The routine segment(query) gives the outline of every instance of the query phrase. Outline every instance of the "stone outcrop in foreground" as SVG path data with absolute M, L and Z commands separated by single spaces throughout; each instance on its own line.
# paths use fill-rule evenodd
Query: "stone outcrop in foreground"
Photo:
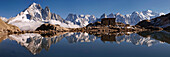
M 36 31 L 56 31 L 60 32 L 65 31 L 69 31 L 69 29 L 67 28 L 62 27 L 59 25 L 46 24 L 42 24 L 41 26 L 36 29 Z
M 5 23 L 5 22 L 0 19 L 0 32 L 7 33 L 19 32 L 21 30 L 19 28 L 13 25 Z

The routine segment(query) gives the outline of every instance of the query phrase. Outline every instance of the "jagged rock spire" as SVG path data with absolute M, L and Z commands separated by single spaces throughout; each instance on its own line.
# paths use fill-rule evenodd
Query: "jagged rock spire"
M 99 18 L 107 18 L 107 15 L 105 13 Z

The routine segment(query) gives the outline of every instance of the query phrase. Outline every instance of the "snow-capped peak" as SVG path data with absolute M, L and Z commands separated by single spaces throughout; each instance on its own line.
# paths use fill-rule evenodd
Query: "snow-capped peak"
M 131 14 L 139 14 L 139 12 L 137 11 L 135 11 Z
M 151 10 L 147 10 L 144 12 L 152 13 L 152 11 Z
M 12 24 L 17 26 L 22 30 L 34 30 L 42 24 L 45 23 L 56 24 L 60 24 L 58 25 L 66 27 L 71 28 L 69 27 L 73 28 L 76 27 L 76 28 L 80 26 L 75 25 L 71 22 L 65 20 L 58 15 L 54 13 L 51 13 L 49 7 L 45 7 L 43 10 L 40 5 L 41 4 L 32 3 L 34 4 L 32 4 L 27 8 L 15 17 L 9 20 L 11 21 L 8 21 L 8 24 Z
M 38 9 L 42 9 L 40 5 L 40 4 L 33 3 L 26 9 L 32 9 L 33 10 Z
M 83 14 L 79 15 L 73 14 L 72 13 L 68 15 L 66 19 L 67 20 L 73 22 L 73 23 L 81 26 L 82 27 L 83 27 L 89 24 L 90 23 L 91 23 L 95 22 L 97 18 L 93 15 L 81 15 Z
M 34 2 L 30 5 L 36 5 L 38 4 Z
M 163 12 L 159 13 L 159 16 L 164 15 L 165 15 L 165 13 L 161 13 Z
M 0 19 L 4 21 L 5 22 L 9 21 L 8 20 L 7 18 L 3 17 L 0 16 Z
M 116 15 L 120 15 L 120 13 L 116 13 Z

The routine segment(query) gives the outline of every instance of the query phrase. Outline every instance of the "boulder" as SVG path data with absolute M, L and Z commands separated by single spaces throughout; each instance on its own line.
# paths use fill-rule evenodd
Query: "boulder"
M 43 24 L 35 30 L 38 31 L 52 31 L 50 30 L 57 31 L 68 31 L 70 29 L 62 27 L 61 27 L 58 25 L 49 24 L 47 23 L 48 24 Z

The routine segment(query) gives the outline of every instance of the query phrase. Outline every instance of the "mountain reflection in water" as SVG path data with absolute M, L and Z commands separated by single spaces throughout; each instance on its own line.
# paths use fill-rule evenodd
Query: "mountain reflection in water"
M 170 43 L 170 32 L 164 31 L 155 32 L 157 31 L 153 32 L 145 32 L 133 33 L 129 32 L 125 33 L 124 32 L 116 33 L 107 33 L 103 34 L 91 33 L 83 33 L 79 32 L 75 33 L 69 33 L 65 32 L 65 33 L 47 34 L 40 34 L 30 33 L 22 34 L 16 35 L 18 34 L 11 35 L 5 36 L 7 35 L 1 35 L 0 41 L 2 41 L 7 38 L 11 40 L 13 40 L 17 42 L 19 44 L 24 47 L 28 50 L 33 54 L 35 55 L 36 54 L 40 53 L 42 49 L 46 49 L 44 50 L 48 51 L 51 45 L 54 44 L 58 43 L 63 39 L 65 38 L 68 42 L 69 43 L 73 43 L 77 44 L 75 43 L 86 42 L 95 42 L 95 40 L 99 39 L 104 43 L 109 42 L 113 43 L 114 42 L 118 44 L 121 44 L 123 42 L 131 43 L 135 45 L 145 45 L 149 47 L 156 44 L 161 43 L 161 44 L 166 43 Z

